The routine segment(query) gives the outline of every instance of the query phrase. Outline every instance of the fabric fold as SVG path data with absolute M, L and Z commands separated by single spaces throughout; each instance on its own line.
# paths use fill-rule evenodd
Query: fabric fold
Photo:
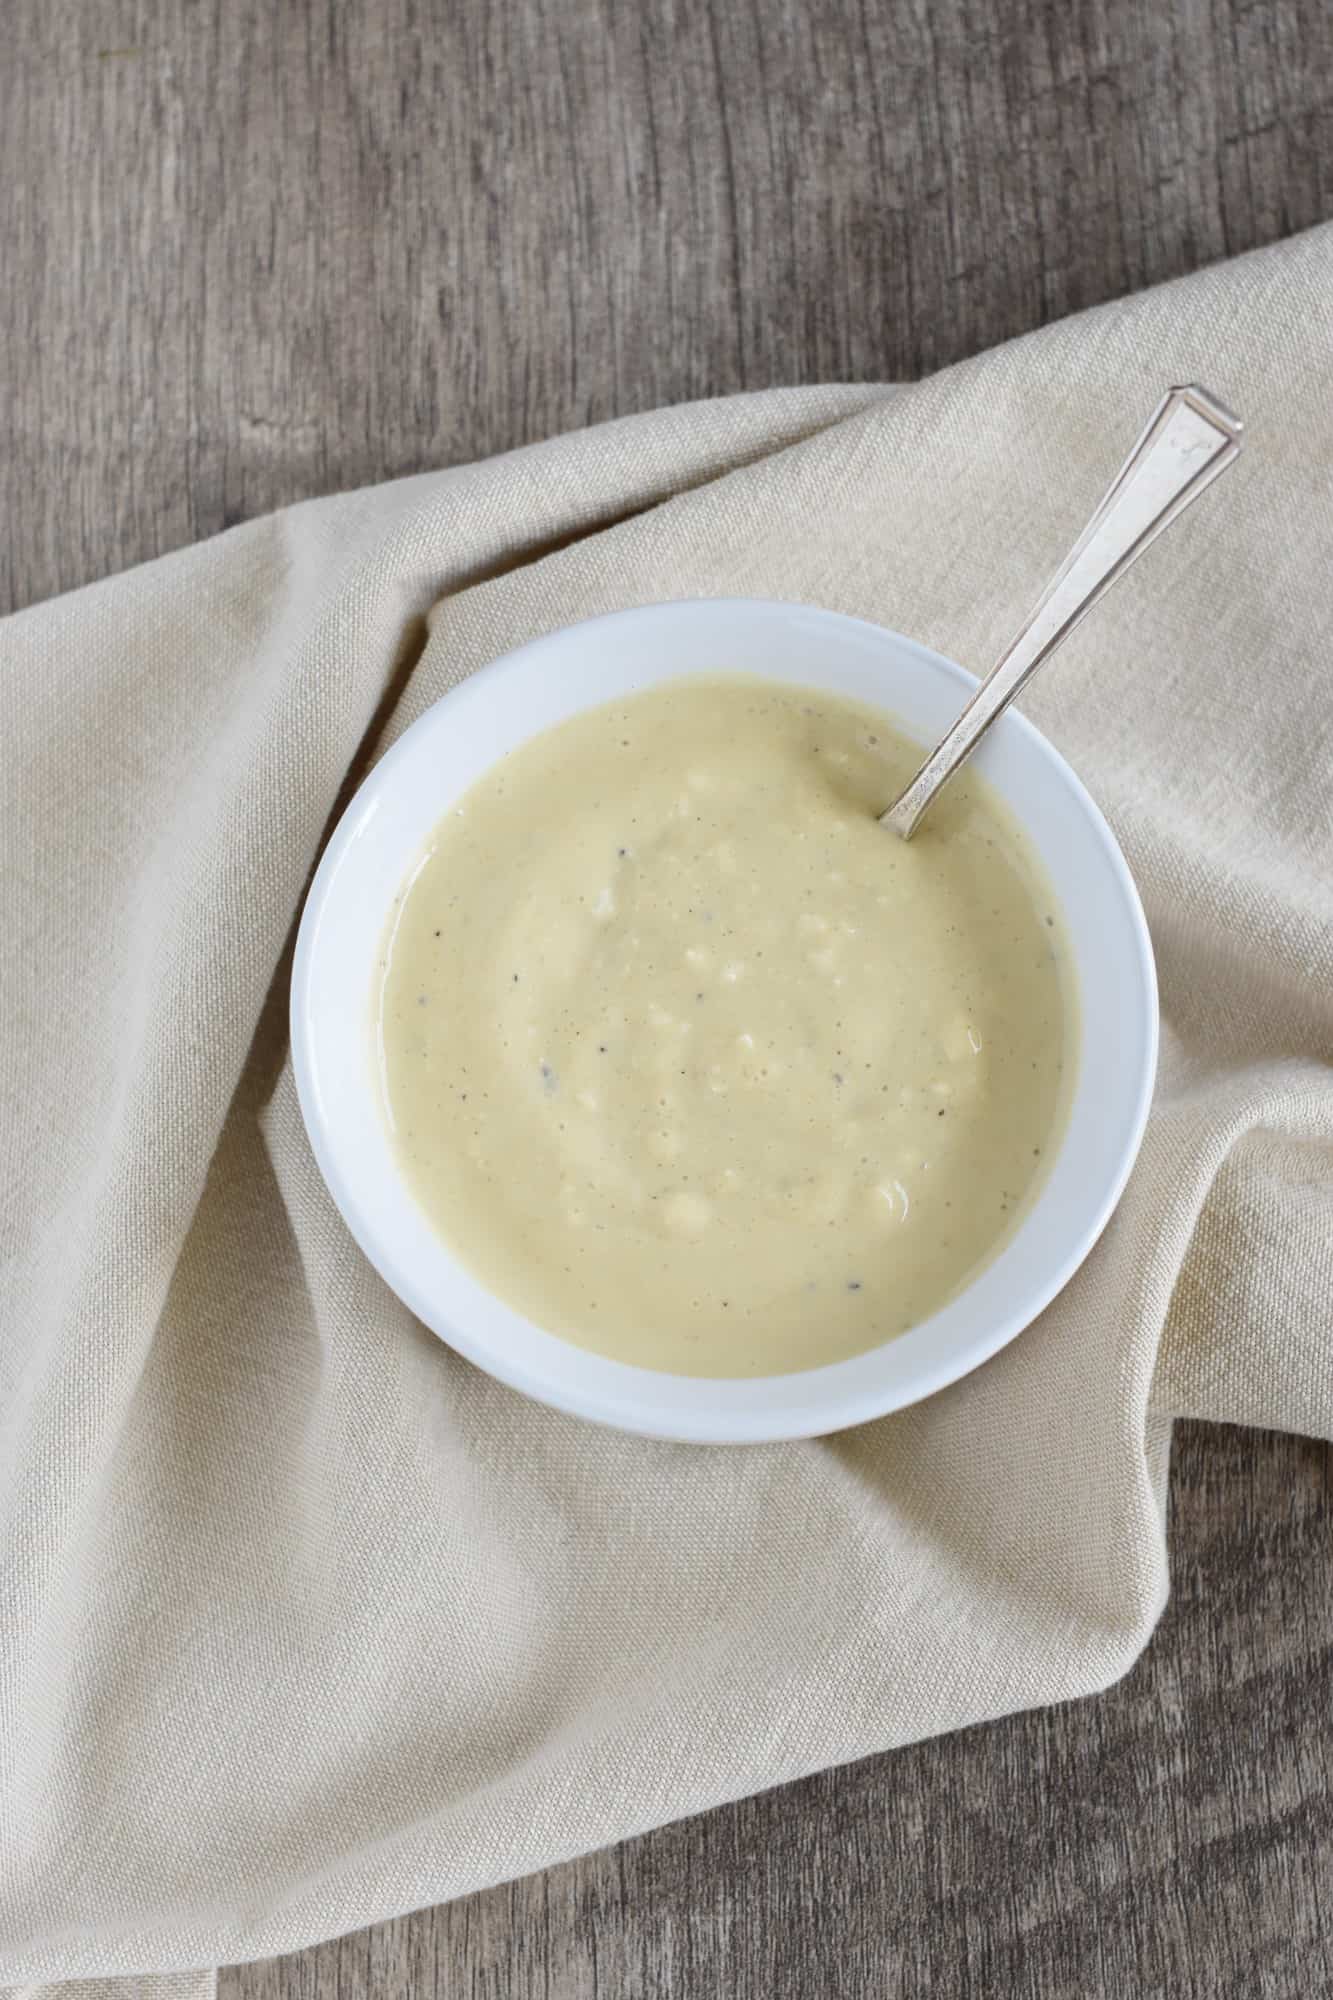
M 0 1977 L 16 1983 L 172 1972 L 290 1949 L 520 1874 L 757 1789 L 967 1723 L 1105 1687 L 1138 1657 L 1167 1595 L 1162 1502 L 1171 1418 L 1189 1413 L 1333 1436 L 1333 826 L 1333 740 L 1326 706 L 1333 555 L 1333 229 L 1049 328 L 911 388 L 781 391 L 637 417 L 491 461 L 298 507 L 0 625 L 6 756 L 0 827 L 6 921 L 0 1095 L 8 1137 L 0 1248 Z M 285 1051 L 285 956 L 317 848 L 357 769 L 474 668 L 539 632 L 630 603 L 717 593 L 795 598 L 874 618 L 982 669 L 1017 625 L 1168 381 L 1198 378 L 1242 411 L 1250 435 L 1240 467 L 1107 601 L 1023 702 L 1107 810 L 1144 892 L 1162 973 L 1164 1044 L 1158 1098 L 1141 1162 L 1104 1241 L 1042 1320 L 983 1370 L 920 1406 L 830 1440 L 726 1451 L 623 1438 L 534 1407 L 471 1369 L 416 1324 L 359 1255 L 325 1192 L 304 1139 Z

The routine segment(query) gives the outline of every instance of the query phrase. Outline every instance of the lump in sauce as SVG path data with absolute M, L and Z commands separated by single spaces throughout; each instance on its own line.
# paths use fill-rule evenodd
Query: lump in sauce
M 378 1015 L 383 1084 L 400 1170 L 433 1226 L 487 1287 L 538 1324 L 604 1356 L 682 1374 L 731 1378 L 799 1370 L 848 1358 L 899 1334 L 937 1310 L 998 1253 L 1032 1199 L 1060 1133 L 1074 1021 L 1069 975 L 1048 891 L 1009 812 L 975 772 L 954 779 L 910 844 L 876 823 L 921 756 L 877 710 L 783 683 L 686 677 L 572 718 L 506 755 L 441 822 L 393 912 Z

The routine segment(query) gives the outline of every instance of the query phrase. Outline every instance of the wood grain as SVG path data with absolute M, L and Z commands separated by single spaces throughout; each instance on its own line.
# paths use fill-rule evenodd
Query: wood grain
M 501 450 L 547 433 L 658 403 L 801 380 L 909 378 L 1122 291 L 1170 277 L 1333 215 L 1333 12 L 1320 0 L 448 0 L 6 0 L 0 83 L 0 438 L 0 610 L 83 583 L 298 498 Z M 1103 1698 L 910 1749 L 706 1816 L 537 1878 L 222 1979 L 223 2000 L 635 2000 L 635 1996 L 1166 1996 L 1307 1996 L 1333 1982 L 1333 1470 L 1327 1450 L 1297 1441 L 1187 1428 L 1174 1472 L 1175 1600 L 1139 1670 Z
M 1057 316 L 1294 230 L 1333 212 L 1333 15 L 1324 0 L 620 0 L 27 0 L 6 0 L 0 80 L 0 184 L 6 251 L 1 300 L 0 607 L 32 600 L 139 561 L 287 501 L 500 450 L 550 432 L 658 403 L 803 380 L 913 377 Z

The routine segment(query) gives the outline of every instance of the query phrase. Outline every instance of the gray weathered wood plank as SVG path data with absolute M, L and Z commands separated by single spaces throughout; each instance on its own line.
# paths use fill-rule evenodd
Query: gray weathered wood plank
M 1333 212 L 1333 13 L 1319 0 L 825 0 L 560 0 L 302 0 L 277 8 L 258 0 L 7 0 L 0 128 L 7 281 L 0 288 L 2 609 L 89 580 L 290 500 L 507 448 L 538 435 L 663 402 L 799 380 L 912 377 L 1066 312 L 1281 235 Z

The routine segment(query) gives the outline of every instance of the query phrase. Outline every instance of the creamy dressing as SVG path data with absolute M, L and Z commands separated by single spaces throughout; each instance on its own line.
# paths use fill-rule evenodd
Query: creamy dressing
M 954 780 L 910 844 L 875 823 L 921 756 L 879 712 L 814 691 L 749 678 L 684 678 L 575 717 L 508 754 L 442 820 L 392 912 L 380 997 L 379 1031 L 385 1099 L 401 1170 L 430 1222 L 487 1287 L 539 1324 L 605 1356 L 679 1373 L 722 1377 L 793 1371 L 847 1358 L 900 1333 L 940 1307 L 1002 1247 L 1041 1180 L 1060 1131 L 1075 1027 L 1070 977 L 1051 895 L 1019 829 L 989 786 L 969 771 Z

